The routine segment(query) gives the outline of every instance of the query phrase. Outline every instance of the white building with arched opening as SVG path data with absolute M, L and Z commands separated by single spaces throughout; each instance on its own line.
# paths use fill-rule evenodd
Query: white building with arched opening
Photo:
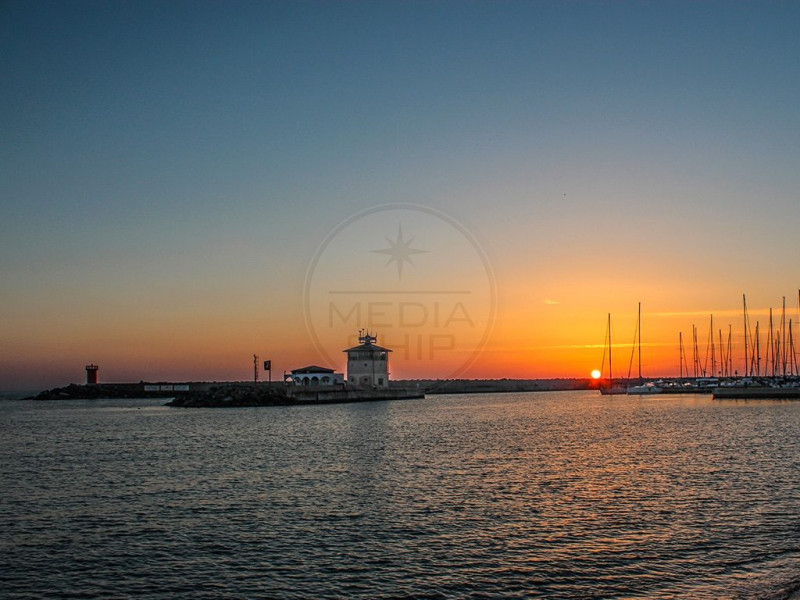
M 309 387 L 323 387 L 344 386 L 344 377 L 342 373 L 337 373 L 333 370 L 315 365 L 311 365 L 301 368 L 292 370 L 286 379 L 295 385 Z

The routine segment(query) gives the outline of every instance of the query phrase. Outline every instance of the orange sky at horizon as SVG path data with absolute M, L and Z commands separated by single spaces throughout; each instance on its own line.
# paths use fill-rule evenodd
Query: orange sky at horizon
M 47 357 L 56 357 L 66 352 L 87 357 L 84 362 L 71 365 L 68 370 L 56 367 L 54 360 L 35 363 L 39 373 L 49 373 L 51 386 L 83 382 L 83 365 L 92 362 L 100 365 L 100 381 L 174 381 L 193 380 L 220 381 L 253 379 L 252 356 L 258 353 L 259 361 L 272 360 L 272 381 L 281 380 L 283 372 L 309 364 L 319 364 L 343 371 L 344 355 L 332 355 L 331 363 L 316 352 L 305 330 L 288 320 L 272 319 L 268 333 L 263 323 L 253 329 L 253 321 L 243 315 L 236 319 L 221 318 L 200 329 L 193 320 L 169 327 L 167 336 L 158 335 L 163 324 L 156 319 L 151 327 L 140 327 L 135 332 L 107 329 L 103 335 L 81 335 L 73 330 L 71 340 L 49 340 Z M 424 345 L 424 352 L 417 357 L 413 339 L 409 349 L 391 338 L 391 330 L 374 330 L 380 343 L 394 349 L 389 368 L 394 379 L 449 378 L 455 374 L 462 378 L 589 378 L 592 370 L 603 366 L 607 312 L 541 300 L 538 311 L 517 309 L 527 315 L 525 321 L 509 309 L 500 312 L 485 347 L 473 357 L 471 347 L 455 353 L 440 353 L 431 357 Z M 697 326 L 699 361 L 710 369 L 708 336 L 711 311 L 651 312 L 642 304 L 642 370 L 645 377 L 677 376 L 680 372 L 678 337 L 682 331 L 687 367 L 692 370 L 692 325 Z M 631 358 L 635 348 L 636 303 L 631 309 L 612 312 L 614 376 L 625 377 L 632 363 L 631 376 L 637 376 L 637 357 Z M 733 370 L 744 372 L 742 310 L 732 304 L 714 311 L 716 357 L 720 361 L 719 330 L 726 347 L 729 324 L 732 332 Z M 762 360 L 766 360 L 766 344 L 769 308 L 748 307 L 752 332 L 760 324 Z M 787 298 L 786 325 L 798 323 L 798 307 Z M 780 303 L 773 307 L 773 330 L 780 328 Z M 338 345 L 343 349 L 354 342 L 357 330 Z M 418 337 L 425 338 L 429 331 L 421 330 Z M 604 364 L 603 376 L 607 378 L 608 364 Z M 262 381 L 269 375 L 259 369 Z M 264 341 L 281 339 L 273 345 Z M 475 360 L 463 371 L 470 358 Z

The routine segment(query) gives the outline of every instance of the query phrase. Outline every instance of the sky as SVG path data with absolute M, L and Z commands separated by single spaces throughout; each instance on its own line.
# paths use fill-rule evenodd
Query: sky
M 312 363 L 344 370 L 343 350 L 366 328 L 393 352 L 392 377 L 584 377 L 602 365 L 607 317 L 611 314 L 616 374 L 627 374 L 640 301 L 643 369 L 645 376 L 678 375 L 681 334 L 688 353 L 695 326 L 700 354 L 708 356 L 711 314 L 715 341 L 730 336 L 733 368 L 744 369 L 743 296 L 766 344 L 769 308 L 797 324 L 800 250 L 800 47 L 798 2 L 441 2 L 153 2 L 7 1 L 0 6 L 0 389 L 41 389 L 85 380 L 84 365 L 98 363 L 100 381 L 248 380 L 253 378 L 253 355 L 273 363 L 269 378 Z

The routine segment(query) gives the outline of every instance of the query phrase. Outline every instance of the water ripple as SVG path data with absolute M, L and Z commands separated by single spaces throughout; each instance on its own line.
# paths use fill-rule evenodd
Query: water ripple
M 585 393 L 442 397 L 419 401 L 312 407 L 178 411 L 141 400 L 122 407 L 110 402 L 2 403 L 0 427 L 0 596 L 7 598 L 657 598 L 788 598 L 800 592 L 800 402 L 719 403 L 697 396 L 609 399 Z

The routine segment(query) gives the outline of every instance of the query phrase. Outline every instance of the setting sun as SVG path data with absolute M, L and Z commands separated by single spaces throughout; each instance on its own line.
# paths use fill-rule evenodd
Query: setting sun
M 596 369 L 591 372 L 591 377 L 594 379 L 599 379 L 601 376 L 601 372 L 598 370 Z

